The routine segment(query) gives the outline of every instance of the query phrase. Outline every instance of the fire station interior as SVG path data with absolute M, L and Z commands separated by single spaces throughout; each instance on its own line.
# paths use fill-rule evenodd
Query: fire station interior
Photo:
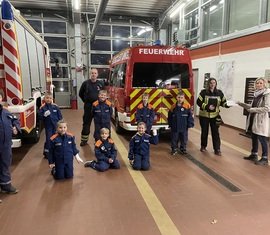
M 92 122 L 88 145 L 80 146 L 83 111 L 83 103 L 77 95 L 83 81 L 88 79 L 89 70 L 93 67 L 98 69 L 100 80 L 105 83 L 109 75 L 110 62 L 114 54 L 125 48 L 136 45 L 152 45 L 158 40 L 163 45 L 188 47 L 191 54 L 194 92 L 194 113 L 195 127 L 188 130 L 187 154 L 171 155 L 171 138 L 170 131 L 159 131 L 159 144 L 150 146 L 150 158 L 151 168 L 147 171 L 134 171 L 128 161 L 129 141 L 136 132 L 132 131 L 124 131 L 120 134 L 116 132 L 114 122 L 112 121 L 111 135 L 117 149 L 117 158 L 120 163 L 120 169 L 110 169 L 105 172 L 98 172 L 74 160 L 74 178 L 66 180 L 54 180 L 47 160 L 43 158 L 43 148 L 45 140 L 45 132 L 43 128 L 38 144 L 25 143 L 19 148 L 12 148 L 13 159 L 11 166 L 12 184 L 20 190 L 17 194 L 11 195 L 0 192 L 0 234 L 11 235 L 42 234 L 63 235 L 75 234 L 116 235 L 229 235 L 265 235 L 270 233 L 269 222 L 270 211 L 269 200 L 270 169 L 268 165 L 262 167 L 242 158 L 251 154 L 251 137 L 245 133 L 247 115 L 240 106 L 235 105 L 227 109 L 220 108 L 224 124 L 219 127 L 221 142 L 221 157 L 214 154 L 211 134 L 209 130 L 207 151 L 201 153 L 201 129 L 198 116 L 199 110 L 196 99 L 210 77 L 216 77 L 218 81 L 218 88 L 223 90 L 227 100 L 249 102 L 254 80 L 258 77 L 270 78 L 269 60 L 270 56 L 270 0 L 152 0 L 144 1 L 100 0 L 51 0 L 40 1 L 28 0 L 22 1 L 10 0 L 11 4 L 15 7 L 48 44 L 50 51 L 50 63 L 55 95 L 54 99 L 68 124 L 68 131 L 74 135 L 79 154 L 83 161 L 95 160 L 94 147 L 94 123 Z M 144 75 L 148 78 L 148 73 L 164 67 L 147 69 Z M 137 75 L 143 74 L 143 64 Z M 149 83 L 158 86 L 153 78 Z M 190 81 L 185 81 L 185 86 L 190 86 Z M 138 86 L 145 86 L 140 80 Z M 259 144 L 259 156 L 262 149 Z

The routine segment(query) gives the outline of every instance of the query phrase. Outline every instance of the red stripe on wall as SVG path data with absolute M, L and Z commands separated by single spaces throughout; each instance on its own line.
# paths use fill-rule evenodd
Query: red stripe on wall
M 261 32 L 254 34 L 222 42 L 196 49 L 191 49 L 190 53 L 192 60 L 197 59 L 204 58 L 212 56 L 224 55 L 225 54 L 233 53 L 250 50 L 258 49 L 268 47 L 270 47 L 270 30 L 266 30 L 268 31 Z

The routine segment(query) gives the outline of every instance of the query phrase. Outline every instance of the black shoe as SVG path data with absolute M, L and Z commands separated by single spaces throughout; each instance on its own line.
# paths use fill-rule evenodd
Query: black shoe
M 9 184 L 5 185 L 1 185 L 1 192 L 4 193 L 11 194 L 15 194 L 19 192 L 19 190 L 15 188 L 12 184 Z
M 87 141 L 81 141 L 80 146 L 84 146 L 87 145 Z
M 261 166 L 265 165 L 268 165 L 268 159 L 266 158 L 262 158 L 258 161 L 255 161 L 255 164 L 258 165 L 263 165 Z
M 206 150 L 207 152 L 206 147 L 202 146 L 200 149 L 201 152 L 206 152 Z
M 186 149 L 180 149 L 179 152 L 181 154 L 186 155 L 187 153 Z
M 255 154 L 251 154 L 248 156 L 242 158 L 246 160 L 256 161 L 257 159 L 257 155 Z
M 171 151 L 171 155 L 174 156 L 177 154 L 177 150 L 176 149 Z
M 216 150 L 214 151 L 215 155 L 221 156 L 221 151 L 220 150 Z
M 95 169 L 95 167 L 96 161 L 92 160 L 91 161 L 87 161 L 84 163 L 84 167 L 90 167 L 94 169 Z

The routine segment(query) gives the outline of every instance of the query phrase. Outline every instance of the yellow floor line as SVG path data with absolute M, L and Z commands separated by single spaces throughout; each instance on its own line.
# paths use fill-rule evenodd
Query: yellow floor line
M 112 130 L 112 137 L 117 144 L 117 148 L 120 155 L 121 155 L 124 162 L 130 174 L 136 185 L 144 200 L 160 231 L 162 235 L 181 235 L 177 228 L 171 219 L 152 189 L 140 171 L 136 171 L 131 168 L 129 164 L 128 157 L 128 151 L 122 142 L 113 129 Z
M 221 143 L 226 146 L 237 151 L 246 155 L 249 155 L 250 153 L 250 152 L 246 150 L 236 146 L 228 142 L 221 140 Z M 200 135 L 201 131 L 200 130 L 193 128 L 191 129 L 189 129 L 196 133 L 199 133 Z M 210 139 L 212 139 L 211 135 L 210 137 L 209 135 Z

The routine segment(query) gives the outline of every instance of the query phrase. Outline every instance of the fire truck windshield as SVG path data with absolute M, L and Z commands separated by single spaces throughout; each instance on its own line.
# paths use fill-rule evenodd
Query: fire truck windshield
M 133 79 L 132 83 L 133 87 L 147 87 L 168 88 L 166 89 L 173 88 L 190 88 L 189 68 L 187 64 L 165 63 L 135 63 L 133 70 Z

